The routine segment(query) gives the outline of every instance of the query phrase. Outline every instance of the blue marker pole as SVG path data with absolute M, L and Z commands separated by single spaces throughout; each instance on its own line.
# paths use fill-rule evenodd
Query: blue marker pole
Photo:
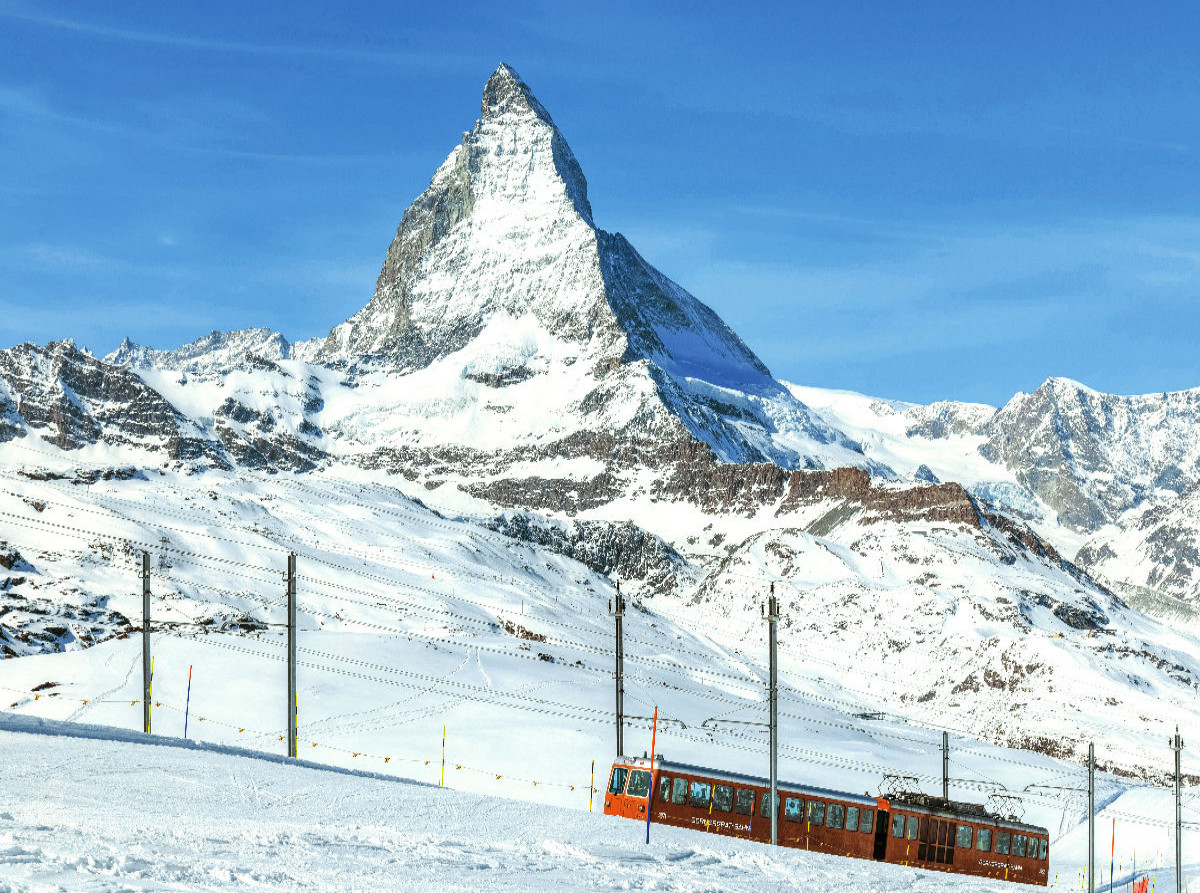
M 187 732 L 188 716 L 190 708 L 190 692 L 192 677 L 192 666 L 189 664 L 189 675 L 187 693 L 187 697 L 185 705 L 185 716 L 184 739 L 187 739 Z

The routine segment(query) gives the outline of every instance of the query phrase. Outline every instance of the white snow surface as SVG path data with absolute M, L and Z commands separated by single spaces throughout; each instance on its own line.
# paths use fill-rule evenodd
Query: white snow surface
M 37 720 L 0 712 L 0 890 L 6 893 L 263 890 L 446 891 L 706 890 L 739 891 L 833 889 L 865 893 L 957 891 L 996 893 L 1025 887 L 768 846 L 681 829 L 652 826 L 647 844 L 644 823 L 356 770 L 346 770 L 233 748 L 84 724 Z M 1097 826 L 1107 832 L 1113 819 L 1120 824 L 1112 877 L 1118 887 L 1135 878 L 1152 877 L 1156 886 L 1170 882 L 1165 835 L 1154 823 L 1168 805 L 1161 791 L 1124 791 L 1103 797 Z M 1064 836 L 1055 834 L 1050 863 L 1051 890 L 1079 890 L 1080 828 Z M 1188 847 L 1186 870 L 1195 874 L 1198 848 Z M 1097 859 L 1107 881 L 1106 859 Z

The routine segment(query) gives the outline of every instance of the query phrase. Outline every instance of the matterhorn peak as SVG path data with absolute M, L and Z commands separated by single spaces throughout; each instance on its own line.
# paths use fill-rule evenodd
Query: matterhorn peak
M 553 127 L 553 122 L 548 113 L 538 100 L 534 97 L 528 86 L 511 66 L 502 62 L 489 78 L 485 85 L 481 103 L 481 119 L 485 120 L 507 114 L 526 115 L 534 115 Z
M 303 347 L 299 354 L 364 370 L 379 368 L 404 375 L 437 366 L 426 378 L 455 382 L 452 400 L 493 407 L 502 387 L 507 401 L 538 407 L 546 418 L 576 417 L 581 427 L 592 423 L 609 433 L 622 425 L 646 432 L 685 431 L 711 444 L 722 458 L 800 464 L 796 449 L 774 439 L 780 425 L 798 433 L 799 442 L 821 444 L 823 453 L 860 461 L 862 450 L 815 417 L 774 380 L 766 366 L 714 312 L 652 266 L 624 237 L 595 228 L 584 175 L 560 130 L 514 69 L 501 63 L 484 86 L 480 117 L 435 173 L 428 188 L 406 210 L 387 253 L 370 303 L 315 347 Z M 545 404 L 550 394 L 559 394 L 563 405 L 549 413 Z M 489 431 L 497 426 L 489 412 Z

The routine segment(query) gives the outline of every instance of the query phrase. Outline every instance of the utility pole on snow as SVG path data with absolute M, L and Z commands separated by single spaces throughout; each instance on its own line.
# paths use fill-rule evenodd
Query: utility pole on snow
M 150 638 L 150 553 L 143 551 L 141 568 L 143 629 L 142 646 L 143 680 L 143 706 L 144 734 L 151 734 L 152 665 Z
M 1095 770 L 1095 761 L 1094 744 L 1090 743 L 1088 761 L 1088 843 L 1087 866 L 1087 893 L 1095 893 L 1095 786 L 1094 782 Z
M 948 732 L 944 731 L 942 737 L 942 796 L 944 800 L 949 800 L 949 747 Z
M 773 846 L 778 844 L 778 779 L 777 774 L 778 758 L 777 661 L 777 625 L 779 617 L 778 602 L 774 593 L 774 583 L 771 582 L 767 616 L 769 635 L 769 690 L 770 764 L 770 788 L 769 797 L 771 842 Z
M 298 700 L 296 666 L 296 631 L 297 609 L 296 553 L 289 553 L 286 578 L 288 603 L 287 612 L 287 636 L 288 738 L 288 757 L 297 758 L 298 708 Z
M 1171 745 L 1174 752 L 1175 784 L 1175 863 L 1176 893 L 1183 893 L 1181 864 L 1182 860 L 1181 835 L 1182 824 L 1181 817 L 1181 752 L 1183 748 L 1183 742 L 1177 726 L 1175 735 Z
M 615 600 L 610 602 L 610 613 L 615 619 L 615 698 L 616 720 L 616 754 L 619 758 L 624 755 L 623 740 L 624 713 L 623 706 L 624 689 L 623 684 L 623 619 L 625 607 L 624 599 L 620 591 L 620 580 L 616 584 L 616 591 Z

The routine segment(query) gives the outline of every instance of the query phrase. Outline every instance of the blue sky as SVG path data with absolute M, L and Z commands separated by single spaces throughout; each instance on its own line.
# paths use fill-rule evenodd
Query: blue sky
M 1138 393 L 1200 386 L 1200 113 L 1200 5 L 1193 3 L 900 3 L 678 4 L 604 3 L 326 4 L 0 2 L 0 343 L 70 338 L 104 354 L 128 334 L 137 342 L 170 348 L 215 329 L 268 325 L 295 340 L 322 334 L 365 304 L 400 216 L 476 117 L 483 82 L 500 61 L 512 63 L 555 117 L 584 168 L 598 226 L 625 233 L 649 260 L 718 311 L 782 379 L 909 400 L 960 399 L 999 403 L 1055 374 L 1075 378 L 1103 391 Z

